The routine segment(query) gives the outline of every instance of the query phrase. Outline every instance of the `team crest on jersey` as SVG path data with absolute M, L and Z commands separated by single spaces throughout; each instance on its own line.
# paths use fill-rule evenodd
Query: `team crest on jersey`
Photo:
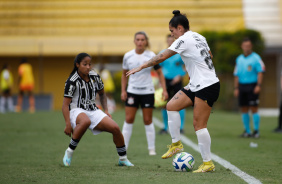
M 74 88 L 75 89 L 73 85 L 70 85 L 69 88 L 68 95 L 72 96 L 74 92 Z
M 182 44 L 185 42 L 182 40 L 180 40 L 175 48 L 176 49 L 178 49 L 181 45 Z
M 134 103 L 134 98 L 133 97 L 129 97 L 127 102 L 129 105 L 133 105 Z

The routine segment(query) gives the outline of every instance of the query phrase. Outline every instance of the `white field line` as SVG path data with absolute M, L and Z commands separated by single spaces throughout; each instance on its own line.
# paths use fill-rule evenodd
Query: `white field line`
M 262 184 L 261 181 L 253 177 L 242 171 L 238 168 L 222 158 L 212 153 L 212 160 L 213 160 L 221 165 L 225 168 L 230 170 L 236 175 L 245 181 L 250 184 Z M 190 139 L 183 135 L 181 135 L 181 141 L 188 146 L 189 146 L 196 151 L 200 153 L 199 149 L 197 144 L 193 143 Z M 153 117 L 153 120 L 154 124 L 160 128 L 163 128 L 163 124 L 160 120 L 155 117 Z M 142 117 L 142 112 L 141 115 Z

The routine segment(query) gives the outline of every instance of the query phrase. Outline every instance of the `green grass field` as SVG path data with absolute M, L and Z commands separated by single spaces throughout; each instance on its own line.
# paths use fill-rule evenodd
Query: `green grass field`
M 118 158 L 115 147 L 112 141 L 112 136 L 108 133 L 104 133 L 94 136 L 88 131 L 83 137 L 76 150 L 70 167 L 64 167 L 62 163 L 62 158 L 70 140 L 64 133 L 64 120 L 61 112 L 38 112 L 34 114 L 24 113 L 17 114 L 13 113 L 7 114 L 0 114 L 0 184 L 33 183 L 46 183 L 50 184 L 77 183 L 113 183 L 117 184 L 122 183 L 159 183 L 163 184 L 180 183 L 246 183 L 246 182 L 216 162 L 216 172 L 212 173 L 202 173 L 198 174 L 174 172 L 172 164 L 172 159 L 161 160 L 161 155 L 167 150 L 166 145 L 172 143 L 169 135 L 156 135 L 156 146 L 157 156 L 149 156 L 148 153 L 145 131 L 141 115 L 137 114 L 128 151 L 128 157 L 135 165 L 135 167 L 121 167 L 117 166 Z M 263 183 L 281 183 L 282 179 L 281 171 L 282 167 L 282 134 L 277 134 L 271 132 L 277 126 L 277 117 L 262 117 L 261 122 L 261 138 L 257 139 L 247 138 L 249 139 L 238 138 L 238 135 L 242 133 L 242 125 L 239 113 L 224 112 L 215 110 L 211 115 L 208 125 L 208 128 L 212 138 L 212 152 L 222 158 L 228 161 L 243 171 L 259 180 Z M 193 130 L 192 121 L 192 110 L 188 109 L 186 116 L 185 135 L 195 143 L 197 143 L 196 135 Z M 195 159 L 195 167 L 198 167 L 202 162 L 200 154 L 184 144 L 185 151 L 191 153 Z M 122 127 L 125 115 L 124 111 L 120 110 L 113 115 L 113 119 Z M 155 110 L 153 115 L 161 120 L 161 115 L 159 110 Z M 259 144 L 257 148 L 252 148 L 248 145 L 252 142 Z M 159 131 L 158 126 L 155 131 Z

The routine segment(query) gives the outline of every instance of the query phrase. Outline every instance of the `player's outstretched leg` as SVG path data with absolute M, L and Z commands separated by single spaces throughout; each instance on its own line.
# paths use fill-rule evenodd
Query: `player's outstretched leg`
M 115 121 L 110 118 L 111 117 L 105 116 L 101 121 L 95 128 L 96 130 L 105 131 L 111 133 L 113 136 L 113 142 L 115 143 L 118 155 L 119 155 L 119 159 L 118 164 L 120 166 L 135 166 L 127 159 L 127 155 L 126 148 L 123 135 L 119 127 Z

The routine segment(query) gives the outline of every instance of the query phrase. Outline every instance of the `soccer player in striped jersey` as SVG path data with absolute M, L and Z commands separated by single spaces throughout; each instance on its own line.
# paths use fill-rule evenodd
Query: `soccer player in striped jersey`
M 86 53 L 79 53 L 74 60 L 74 68 L 65 84 L 64 97 L 62 108 L 62 110 L 66 125 L 64 132 L 67 135 L 72 137 L 69 146 L 66 150 L 63 160 L 64 166 L 70 166 L 73 153 L 77 146 L 81 138 L 88 128 L 95 136 L 103 131 L 111 133 L 119 156 L 118 166 L 134 166 L 127 158 L 125 145 L 123 136 L 117 123 L 113 120 L 112 120 L 107 107 L 107 99 L 104 90 L 104 85 L 99 75 L 95 72 L 91 70 L 91 56 Z M 101 104 L 105 112 L 101 110 L 96 106 L 95 101 L 97 93 L 99 94 Z

